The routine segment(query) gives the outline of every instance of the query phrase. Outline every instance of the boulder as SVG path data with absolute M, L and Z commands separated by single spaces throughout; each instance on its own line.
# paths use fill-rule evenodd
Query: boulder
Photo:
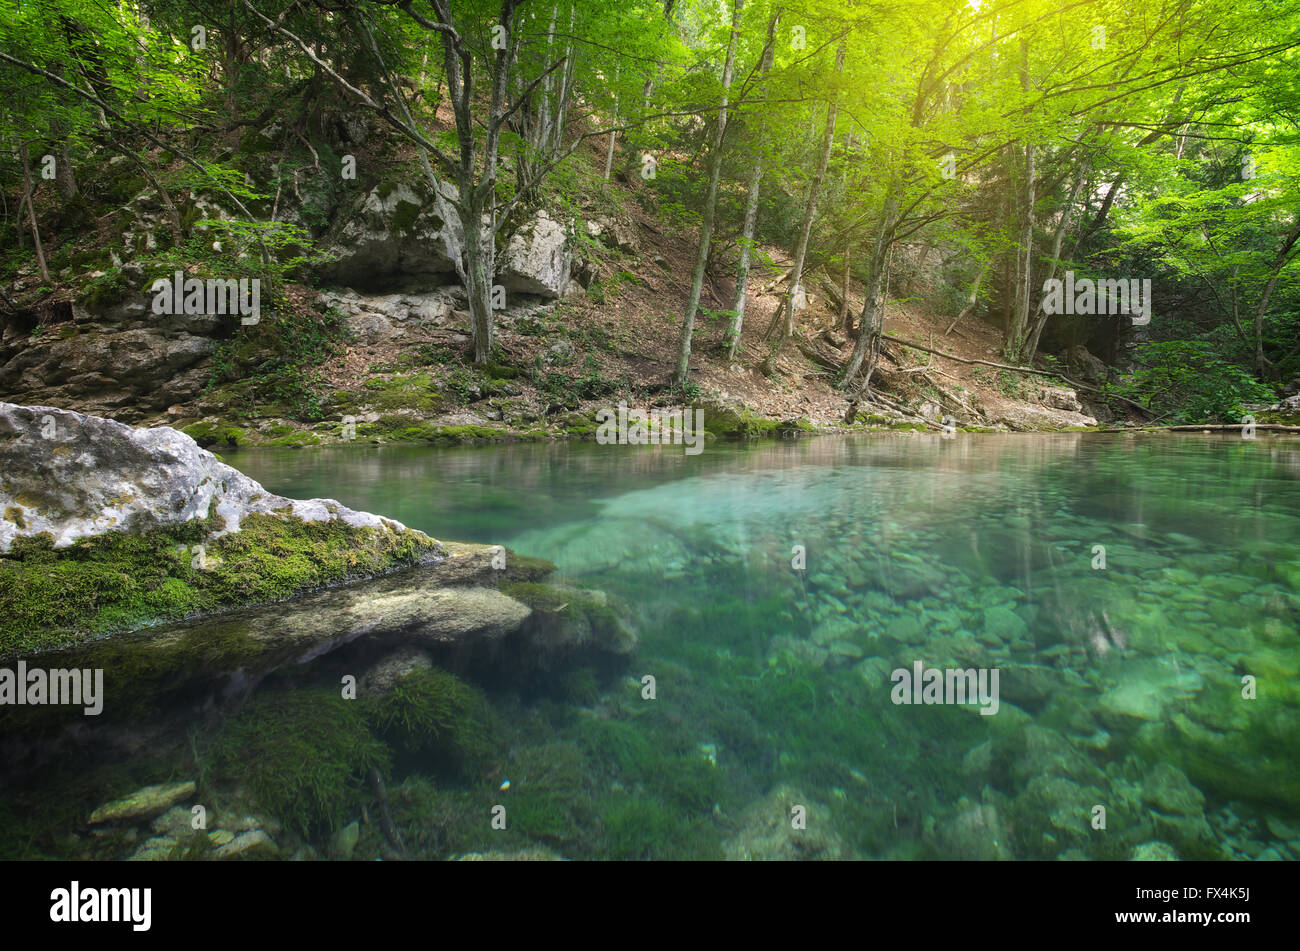
M 567 229 L 542 211 L 514 234 L 498 260 L 498 281 L 509 291 L 555 298 L 562 296 L 569 281 L 572 260 Z
M 15 539 L 49 532 L 56 548 L 68 546 L 78 539 L 111 531 L 139 532 L 216 515 L 224 521 L 212 537 L 239 531 L 241 520 L 250 513 L 274 514 L 311 522 L 340 520 L 347 525 L 405 531 L 401 523 L 344 507 L 331 499 L 293 500 L 269 493 L 260 485 L 199 447 L 189 436 L 170 428 L 135 429 L 115 421 L 50 407 L 0 404 L 0 553 L 8 553 Z
M 463 228 L 451 203 L 457 197 L 454 187 L 444 181 L 440 197 L 425 183 L 386 182 L 378 185 L 341 212 L 339 218 L 341 222 L 324 241 L 324 251 L 331 261 L 325 268 L 325 278 L 347 286 L 375 287 L 399 278 L 454 274 L 464 243 Z
M 1086 382 L 1095 383 L 1103 381 L 1107 375 L 1107 369 L 1105 364 L 1082 345 L 1076 345 L 1067 349 L 1063 356 L 1071 376 L 1082 379 Z

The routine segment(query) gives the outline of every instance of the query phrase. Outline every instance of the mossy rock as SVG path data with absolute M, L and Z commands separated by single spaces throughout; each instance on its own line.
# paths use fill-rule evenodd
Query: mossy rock
M 397 747 L 407 751 L 433 754 L 438 761 L 462 770 L 483 763 L 496 751 L 499 727 L 491 707 L 481 693 L 452 674 L 436 668 L 425 668 L 410 672 L 381 696 L 366 699 L 366 713 L 376 733 L 387 738 Z
M 636 639 L 609 605 L 582 591 L 533 582 L 507 581 L 500 586 L 501 592 L 525 604 L 534 610 L 526 625 L 529 640 L 535 646 L 547 652 L 590 647 L 618 654 L 628 654 L 635 647 Z
M 181 431 L 192 438 L 202 449 L 217 445 L 233 447 L 249 441 L 246 431 L 236 426 L 218 421 L 205 420 L 184 427 Z
M 713 406 L 703 406 L 704 426 L 706 432 L 720 438 L 750 438 L 775 435 L 778 431 L 781 425 L 778 421 L 770 420 L 753 413 L 747 409 L 735 410 Z
M 210 538 L 219 526 L 215 519 L 197 520 L 144 533 L 111 532 L 78 540 L 68 547 L 55 549 L 49 534 L 16 539 L 9 553 L 0 559 L 0 657 L 72 644 L 99 635 L 127 631 L 224 608 L 273 602 L 328 585 L 382 575 L 443 551 L 437 542 L 417 532 L 347 525 L 340 521 L 309 522 L 267 514 L 250 514 L 243 519 L 240 532 Z M 204 545 L 201 559 L 194 548 Z
M 223 726 L 206 757 L 213 778 L 218 782 L 241 786 L 261 808 L 304 836 L 322 830 L 333 832 L 350 821 L 359 810 L 364 794 L 364 779 L 369 769 L 386 769 L 389 750 L 369 732 L 361 704 L 343 699 L 332 687 L 258 694 L 242 711 Z

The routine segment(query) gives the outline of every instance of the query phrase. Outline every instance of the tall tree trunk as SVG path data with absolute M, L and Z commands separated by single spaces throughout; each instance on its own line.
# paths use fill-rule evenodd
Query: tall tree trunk
M 882 293 L 897 211 L 896 182 L 891 182 L 882 210 L 877 230 L 868 277 L 864 304 L 858 323 L 858 335 L 854 349 L 846 366 L 840 386 L 843 390 L 850 390 L 872 344 L 872 338 L 880 334 L 883 321 L 883 306 Z
M 1264 355 L 1262 341 L 1262 325 L 1272 293 L 1287 262 L 1292 250 L 1300 236 L 1300 217 L 1296 222 L 1288 234 L 1270 266 L 1270 276 L 1255 312 L 1253 329 L 1255 346 L 1254 361 L 1256 374 L 1263 378 L 1268 362 Z
M 1024 147 L 1024 164 L 1025 174 L 1021 220 L 1021 234 L 1017 256 L 1016 283 L 1013 298 L 1014 302 L 1011 320 L 1004 343 L 1004 355 L 1009 363 L 1023 362 L 1023 356 L 1026 346 L 1032 296 L 1033 254 L 1033 218 L 1036 182 L 1035 153 L 1033 142 L 1026 141 Z M 1027 91 L 1030 85 L 1028 68 L 1029 54 L 1028 39 L 1022 39 L 1020 46 L 1021 61 L 1020 80 L 1022 91 Z
M 744 0 L 734 0 L 732 23 L 722 78 L 722 97 L 710 157 L 710 180 L 690 295 L 683 320 L 675 379 L 678 384 L 683 384 L 689 380 L 689 365 L 694 321 L 703 286 L 716 210 L 716 199 L 721 167 L 721 153 L 727 118 L 728 97 L 734 63 L 734 57 Z
M 847 334 L 852 332 L 853 322 L 851 316 L 849 298 L 851 274 L 851 257 L 852 245 L 846 242 L 844 249 L 844 265 L 841 286 L 841 297 L 840 312 L 838 316 L 838 324 Z
M 1053 239 L 1049 269 L 1045 282 L 1055 278 L 1065 233 L 1068 227 L 1075 201 L 1083 182 L 1086 166 L 1081 160 L 1076 169 L 1075 178 L 1069 195 L 1062 211 Z M 1026 365 L 1032 364 L 1037 351 L 1041 335 L 1049 316 L 1046 311 L 1044 298 L 1040 295 L 1039 300 L 1030 329 L 1024 360 Z
M 24 197 L 29 219 L 38 264 L 43 281 L 47 282 L 52 281 L 45 255 L 33 201 L 34 186 L 29 165 L 29 157 L 28 146 L 24 140 L 19 142 L 19 160 L 23 171 L 24 189 Z
M 824 131 L 816 173 L 810 187 L 799 237 L 795 251 L 794 267 L 791 274 L 786 309 L 786 322 L 783 338 L 792 337 L 794 330 L 795 313 L 799 309 L 796 305 L 802 295 L 802 275 L 813 222 L 815 217 L 820 190 L 824 179 L 832 149 L 838 109 L 838 95 L 828 105 Z M 842 39 L 837 50 L 836 63 L 836 72 L 842 72 L 846 50 L 846 41 Z
M 743 326 L 752 243 L 755 232 L 763 168 L 763 140 L 767 125 L 765 120 L 760 120 L 756 136 L 757 144 L 746 201 L 744 221 L 740 243 L 740 253 L 732 315 L 724 343 L 729 360 L 734 360 Z M 759 83 L 763 91 L 759 105 L 760 111 L 767 92 L 765 81 L 772 63 L 776 33 L 782 11 L 778 8 L 772 13 L 769 22 L 767 39 L 761 59 L 759 70 Z

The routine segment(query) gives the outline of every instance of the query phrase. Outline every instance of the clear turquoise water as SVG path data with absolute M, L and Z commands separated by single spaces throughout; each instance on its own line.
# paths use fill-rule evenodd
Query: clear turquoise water
M 1300 846 L 1300 443 L 1203 436 L 1039 436 L 887 437 L 714 444 L 696 458 L 670 449 L 566 444 L 441 451 L 408 448 L 237 453 L 229 461 L 282 495 L 333 497 L 354 508 L 379 511 L 442 538 L 496 542 L 555 562 L 564 576 L 630 602 L 642 643 L 628 676 L 575 716 L 552 715 L 545 739 L 580 749 L 587 782 L 607 783 L 636 806 L 617 822 L 691 830 L 692 842 L 639 852 L 635 835 L 626 855 L 791 853 L 842 857 L 1105 858 L 1171 852 L 1185 858 L 1298 857 Z M 999 670 L 1000 707 L 991 717 L 970 706 L 894 704 L 891 673 L 919 662 L 926 667 Z M 813 817 L 803 839 L 762 824 L 794 804 Z M 640 773 L 681 765 L 685 793 Z M 616 724 L 615 736 L 591 739 L 586 719 Z M 654 675 L 658 699 L 642 700 L 635 681 Z M 584 837 L 550 844 L 601 851 Z M 593 809 L 618 812 L 600 789 Z M 1243 696 L 1245 676 L 1254 677 L 1254 700 Z M 797 545 L 805 549 L 805 568 L 793 568 Z
M 567 583 L 607 592 L 626 607 L 641 644 L 626 669 L 539 671 L 525 690 L 480 679 L 502 723 L 486 769 L 455 772 L 433 755 L 395 751 L 386 777 L 390 805 L 409 858 L 544 850 L 570 858 L 1291 859 L 1300 851 L 1300 442 L 1191 436 L 929 436 L 916 434 L 712 444 L 698 457 L 671 448 L 530 444 L 454 450 L 361 447 L 232 452 L 226 460 L 281 495 L 326 498 L 396 518 L 442 539 L 490 542 L 553 561 Z M 205 697 L 201 708 L 100 747 L 116 751 L 90 771 L 91 750 L 62 755 L 68 769 L 25 774 L 13 796 L 0 795 L 4 854 L 130 856 L 142 839 L 96 839 L 73 819 L 98 803 L 149 782 L 191 777 L 215 811 L 251 810 L 287 856 L 376 858 L 390 854 L 368 790 L 355 774 L 347 807 L 328 822 L 298 834 L 240 785 L 238 767 L 221 772 L 208 751 L 224 720 Z M 998 712 L 983 716 L 978 705 L 894 703 L 893 672 L 927 668 L 998 671 Z M 254 691 L 281 711 L 313 684 L 337 691 L 339 667 L 328 657 L 278 673 Z M 268 726 L 261 741 L 310 760 L 333 740 L 316 735 L 297 753 L 317 714 L 292 729 Z M 337 839 L 355 818 L 360 842 L 343 849 Z M 491 827 L 493 806 L 505 805 L 508 829 Z M 644 697 L 644 677 L 654 677 L 655 699 Z

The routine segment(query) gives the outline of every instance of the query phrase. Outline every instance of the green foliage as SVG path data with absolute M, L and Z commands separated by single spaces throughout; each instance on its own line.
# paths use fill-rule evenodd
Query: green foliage
M 325 378 L 320 365 L 340 353 L 352 336 L 343 315 L 331 307 L 323 313 L 295 307 L 264 315 L 256 325 L 240 325 L 232 338 L 222 343 L 212 359 L 208 389 L 223 393 L 233 407 L 255 412 L 271 403 L 282 407 L 285 415 L 306 421 L 319 421 L 327 415 L 326 400 L 322 393 Z
M 213 776 L 219 781 L 242 785 L 260 806 L 305 836 L 319 830 L 333 831 L 350 821 L 361 804 L 367 770 L 387 768 L 388 749 L 369 733 L 361 705 L 342 699 L 333 688 L 258 693 L 240 713 L 225 724 L 208 752 Z
M 1135 351 L 1136 368 L 1118 383 L 1104 386 L 1104 393 L 1130 399 L 1148 407 L 1160 417 L 1184 423 L 1209 422 L 1240 422 L 1245 411 L 1243 404 L 1254 402 L 1272 402 L 1276 395 L 1270 387 L 1260 383 L 1246 370 L 1222 359 L 1210 344 L 1200 341 L 1167 341 L 1140 345 Z

